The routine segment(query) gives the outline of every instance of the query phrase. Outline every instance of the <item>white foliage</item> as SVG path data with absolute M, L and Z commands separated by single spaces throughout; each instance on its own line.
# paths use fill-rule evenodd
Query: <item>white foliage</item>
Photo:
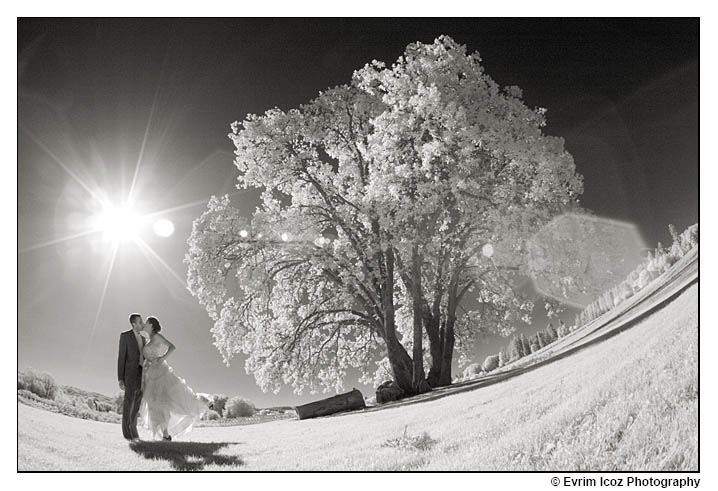
M 396 313 L 396 337 L 411 355 L 414 311 L 405 279 L 415 246 L 419 245 L 424 298 L 429 305 L 437 295 L 440 315 L 450 317 L 447 292 L 453 287 L 462 308 L 456 315 L 456 341 L 460 354 L 470 353 L 485 332 L 512 333 L 515 322 L 528 320 L 533 304 L 514 290 L 515 277 L 523 271 L 523 238 L 575 200 L 582 190 L 581 179 L 561 139 L 544 135 L 545 111 L 524 106 L 519 88 L 501 89 L 484 73 L 478 54 L 467 54 L 465 48 L 444 35 L 431 44 L 414 43 L 390 69 L 376 60 L 354 73 L 351 83 L 327 90 L 306 105 L 287 111 L 275 108 L 233 124 L 230 136 L 235 146 L 239 189 L 260 188 L 263 201 L 248 221 L 223 197 L 210 200 L 206 212 L 194 222 L 187 255 L 188 286 L 215 322 L 212 333 L 225 362 L 240 353 L 247 355 L 245 366 L 264 390 L 277 390 L 286 383 L 298 390 L 339 390 L 348 368 L 359 369 L 364 379 L 379 382 L 392 378 L 386 348 L 388 313 L 382 302 L 384 284 L 391 283 Z M 395 255 L 395 277 L 386 276 L 387 255 Z M 431 363 L 426 332 L 422 338 L 425 367 Z

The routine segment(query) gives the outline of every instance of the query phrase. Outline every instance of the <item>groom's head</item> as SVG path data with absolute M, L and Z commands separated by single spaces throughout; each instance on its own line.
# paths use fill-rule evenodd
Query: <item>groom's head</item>
M 134 329 L 141 330 L 143 327 L 142 318 L 141 314 L 135 313 L 134 313 L 129 316 L 129 321 L 131 325 Z

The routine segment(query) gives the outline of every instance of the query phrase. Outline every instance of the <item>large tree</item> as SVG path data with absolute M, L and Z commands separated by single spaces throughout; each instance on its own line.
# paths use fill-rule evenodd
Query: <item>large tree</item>
M 582 183 L 561 140 L 543 135 L 544 111 L 526 108 L 517 88 L 502 90 L 484 73 L 477 54 L 469 55 L 449 37 L 441 37 L 432 44 L 412 44 L 390 69 L 377 61 L 356 72 L 350 84 L 325 91 L 308 104 L 286 112 L 276 108 L 233 125 L 231 136 L 236 147 L 239 187 L 262 189 L 262 203 L 248 220 L 225 198 L 212 198 L 206 212 L 195 221 L 187 255 L 189 288 L 213 317 L 215 342 L 227 362 L 237 352 L 247 354 L 246 368 L 264 389 L 276 389 L 288 382 L 296 388 L 339 388 L 349 366 L 369 375 L 374 364 L 387 371 L 401 388 L 410 393 L 450 382 L 454 346 L 459 343 L 466 351 L 486 328 L 509 333 L 513 323 L 532 307 L 515 291 L 513 278 L 522 271 L 524 238 L 549 218 L 574 204 Z
M 475 343 L 486 330 L 508 335 L 518 319 L 525 318 L 534 305 L 513 288 L 518 277 L 526 273 L 525 251 L 527 238 L 554 216 L 577 206 L 577 197 L 582 191 L 581 179 L 561 139 L 544 135 L 545 110 L 528 108 L 521 100 L 521 91 L 516 86 L 502 89 L 483 71 L 478 54 L 468 55 L 463 47 L 444 36 L 432 44 L 413 43 L 390 69 L 376 61 L 355 74 L 355 80 L 363 90 L 380 97 L 387 107 L 374 121 L 375 128 L 369 138 L 369 152 L 381 168 L 382 216 L 400 232 L 396 240 L 398 270 L 410 296 L 413 309 L 413 335 L 405 334 L 413 345 L 415 376 L 422 372 L 419 366 L 422 339 L 415 328 L 422 321 L 429 346 L 429 384 L 433 386 L 450 384 L 454 348 L 458 341 L 464 355 L 472 352 Z
M 211 200 L 208 210 L 195 222 L 187 257 L 189 286 L 215 321 L 215 342 L 227 361 L 238 351 L 248 355 L 246 366 L 263 388 L 278 389 L 282 383 L 291 383 L 296 389 L 339 388 L 349 366 L 367 371 L 381 349 L 386 350 L 395 381 L 406 391 L 413 391 L 411 358 L 398 337 L 395 312 L 397 290 L 392 231 L 381 223 L 372 196 L 373 174 L 379 171 L 365 150 L 373 119 L 385 109 L 380 100 L 351 85 L 328 90 L 304 107 L 286 112 L 274 108 L 261 116 L 250 116 L 241 124 L 234 124 L 231 136 L 236 146 L 240 188 L 262 188 L 262 203 L 248 222 L 224 198 Z

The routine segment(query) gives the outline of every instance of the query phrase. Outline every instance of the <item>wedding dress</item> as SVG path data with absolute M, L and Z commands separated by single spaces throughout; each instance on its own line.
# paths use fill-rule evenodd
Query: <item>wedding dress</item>
M 138 419 L 144 427 L 150 430 L 155 438 L 162 438 L 164 428 L 173 438 L 191 431 L 193 425 L 207 409 L 205 405 L 183 379 L 176 375 L 166 361 L 157 362 L 157 359 L 167 353 L 169 346 L 159 338 L 155 338 L 144 347 L 143 355 L 148 364 L 143 373 L 143 379 L 142 400 Z

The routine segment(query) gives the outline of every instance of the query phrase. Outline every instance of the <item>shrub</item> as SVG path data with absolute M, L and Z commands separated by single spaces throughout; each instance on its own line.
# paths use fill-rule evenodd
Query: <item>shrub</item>
M 115 406 L 114 401 L 109 402 L 91 397 L 76 397 L 67 396 L 64 402 L 68 403 L 71 405 L 84 408 L 85 406 L 91 410 L 99 412 L 115 412 Z
M 201 420 L 209 420 L 211 421 L 220 419 L 220 415 L 217 411 L 210 409 L 205 412 L 201 415 Z
M 229 418 L 246 417 L 252 416 L 256 413 L 257 409 L 251 401 L 236 396 L 228 400 L 225 407 L 225 417 Z
M 664 272 L 667 271 L 668 267 L 666 259 L 666 254 L 657 252 L 652 262 L 648 265 L 648 269 L 660 275 Z
M 688 228 L 682 235 L 687 244 L 690 246 L 689 250 L 698 245 L 699 235 L 699 225 L 696 223 Z
M 553 323 L 549 323 L 545 329 L 544 331 L 546 339 L 546 344 L 549 344 L 555 341 L 558 337 L 557 333 L 555 329 L 552 324 Z
M 65 391 L 59 390 L 55 393 L 53 400 L 59 404 L 66 405 L 66 406 L 83 407 L 83 408 L 87 407 L 87 401 L 83 401 L 79 405 L 77 400 L 69 395 Z
M 503 349 L 499 352 L 498 357 L 498 367 L 500 368 L 504 366 L 508 361 Z
M 558 337 L 560 338 L 564 337 L 570 333 L 569 327 L 561 320 L 559 320 L 559 326 L 557 332 Z
M 520 337 L 523 347 L 524 356 L 528 356 L 531 352 L 530 345 L 530 343 L 527 337 L 526 337 L 524 333 L 520 333 Z
M 95 400 L 95 409 L 99 412 L 113 412 L 115 408 L 114 405 L 106 402 L 97 400 L 96 402 Z
M 618 297 L 616 300 L 616 305 L 621 302 L 631 297 L 633 293 L 632 289 L 626 281 L 624 281 L 619 285 L 618 290 Z
M 480 370 L 481 369 L 478 363 L 473 363 L 465 368 L 462 375 L 462 379 L 465 380 L 469 380 L 477 377 Z
M 684 253 L 683 249 L 680 244 L 679 242 L 675 242 L 672 246 L 669 253 L 671 255 L 675 258 L 675 262 L 676 262 L 681 258 L 683 257 Z
M 499 367 L 499 355 L 492 355 L 487 357 L 484 361 L 482 365 L 482 371 L 489 372 Z
M 654 273 L 647 269 L 646 269 L 641 272 L 641 273 L 639 277 L 638 284 L 639 289 L 641 289 L 648 285 L 655 277 Z
M 508 350 L 509 358 L 511 362 L 515 361 L 521 358 L 525 355 L 523 347 L 523 343 L 518 336 L 514 336 L 509 344 Z
M 228 395 L 218 394 L 213 396 L 211 403 L 211 408 L 218 413 L 221 418 L 225 410 L 228 399 Z
M 382 445 L 382 447 L 390 447 L 405 450 L 418 450 L 423 451 L 428 450 L 434 446 L 437 442 L 437 441 L 433 439 L 425 432 L 415 436 L 412 436 L 407 433 L 407 427 L 405 427 L 403 435 L 397 438 L 387 440 Z
M 34 393 L 26 389 L 18 389 L 17 393 L 19 397 L 20 397 L 34 401 L 42 401 L 43 399 L 38 396 Z
M 669 227 L 669 231 L 673 241 L 672 252 L 674 252 L 680 257 L 681 257 L 688 253 L 698 242 L 698 224 L 694 224 L 688 228 L 682 233 L 679 236 L 675 228 L 672 224 Z
M 668 267 L 672 266 L 682 257 L 678 248 L 674 246 L 665 254 L 665 261 Z
M 58 393 L 59 389 L 54 379 L 50 374 L 36 371 L 31 368 L 29 368 L 23 372 L 18 372 L 18 389 L 28 390 L 41 397 L 47 399 L 54 400 Z
M 674 242 L 674 243 L 678 241 L 678 234 L 674 225 L 673 224 L 669 224 L 668 226 L 669 232 L 670 235 Z
M 539 330 L 536 334 L 536 338 L 539 349 L 543 348 L 547 343 L 546 342 L 545 335 L 540 331 Z
M 535 333 L 534 335 L 530 336 L 528 340 L 529 341 L 529 345 L 535 344 L 538 345 L 538 339 Z

